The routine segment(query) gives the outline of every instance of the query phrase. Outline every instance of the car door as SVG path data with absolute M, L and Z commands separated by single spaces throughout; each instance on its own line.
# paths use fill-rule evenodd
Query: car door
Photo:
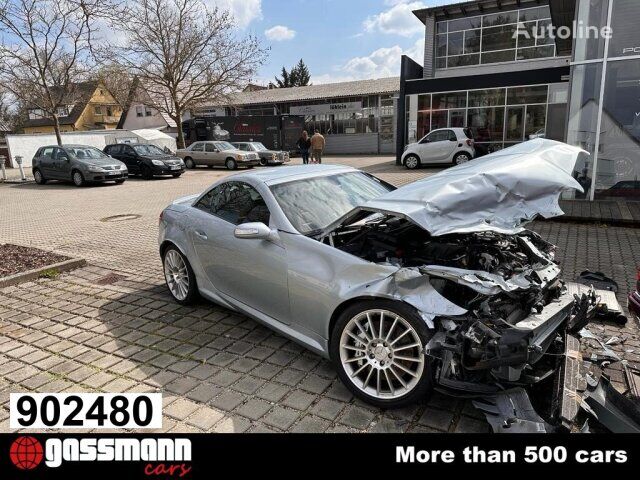
M 197 142 L 190 147 L 189 152 L 185 157 L 191 157 L 196 165 L 203 164 L 204 144 L 203 142 Z
M 221 164 L 217 161 L 217 149 L 213 143 L 206 143 L 204 151 L 204 158 L 203 162 L 207 165 L 217 165 Z
M 420 152 L 422 163 L 440 163 L 447 162 L 456 144 L 456 143 L 449 140 L 453 136 L 455 139 L 455 133 L 450 130 L 436 130 L 427 135 L 420 143 Z
M 72 176 L 71 175 L 72 165 L 71 156 L 71 152 L 68 152 L 61 148 L 55 148 L 53 156 L 56 173 L 57 178 L 67 180 L 71 180 Z
M 190 234 L 198 260 L 208 278 L 215 288 L 224 294 L 283 323 L 290 323 L 286 251 L 280 243 L 272 240 L 252 239 L 239 239 L 234 236 L 235 227 L 243 223 L 260 222 L 270 225 L 270 212 L 264 200 L 255 188 L 244 182 L 229 181 L 215 187 L 200 200 L 190 212 L 193 227 Z
M 40 158 L 40 167 L 42 175 L 47 179 L 57 179 L 57 173 L 55 169 L 54 161 L 53 156 L 55 147 L 44 147 L 40 153 L 39 160 Z
M 121 152 L 119 157 L 117 158 L 125 163 L 130 173 L 135 174 L 139 174 L 142 170 L 142 161 L 138 154 L 135 151 L 132 146 L 124 144 L 121 147 Z

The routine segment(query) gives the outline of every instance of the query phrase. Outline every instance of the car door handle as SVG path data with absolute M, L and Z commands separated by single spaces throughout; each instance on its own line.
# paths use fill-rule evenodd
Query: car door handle
M 207 240 L 208 238 L 206 234 L 200 231 L 196 230 L 193 232 L 199 237 L 204 240 Z

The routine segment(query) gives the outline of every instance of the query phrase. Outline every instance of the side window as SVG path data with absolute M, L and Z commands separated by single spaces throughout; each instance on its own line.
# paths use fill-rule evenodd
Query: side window
M 205 151 L 210 153 L 215 152 L 215 148 L 213 144 L 207 143 L 205 146 Z
M 41 153 L 40 156 L 44 157 L 53 158 L 54 148 L 55 147 L 47 147 L 43 148 Z
M 457 141 L 457 136 L 454 131 L 450 130 L 444 132 L 447 134 L 447 140 L 452 141 Z
M 122 145 L 118 145 L 120 144 L 116 145 L 113 145 L 109 146 L 106 152 L 109 155 L 118 155 L 122 153 Z
M 123 149 L 122 153 L 126 155 L 129 155 L 134 156 L 135 154 L 135 152 L 132 147 L 128 145 L 125 145 L 122 147 Z
M 191 150 L 191 151 L 195 151 L 202 152 L 204 144 L 202 143 L 196 143 L 192 145 Z
M 196 204 L 196 208 L 198 208 L 221 218 L 235 225 L 252 222 L 261 222 L 269 226 L 270 218 L 270 213 L 266 204 L 260 194 L 252 187 L 246 183 L 238 182 L 227 182 L 211 190 Z

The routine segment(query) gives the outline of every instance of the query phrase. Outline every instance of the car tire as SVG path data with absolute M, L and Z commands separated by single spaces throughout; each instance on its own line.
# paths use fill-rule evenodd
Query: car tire
M 412 170 L 419 168 L 420 164 L 420 160 L 418 156 L 416 155 L 407 155 L 409 156 L 405 157 L 404 164 L 407 169 Z
M 47 181 L 44 177 L 39 169 L 34 169 L 33 174 L 36 184 L 40 185 L 44 185 L 48 182 Z
M 400 302 L 381 299 L 358 302 L 346 308 L 339 316 L 331 333 L 330 348 L 330 357 L 342 381 L 355 396 L 372 405 L 382 408 L 398 408 L 421 401 L 425 401 L 433 390 L 434 380 L 432 362 L 424 353 L 424 347 L 433 335 L 423 320 L 413 308 Z
M 464 152 L 459 152 L 454 156 L 453 163 L 455 165 L 460 165 L 466 163 L 467 163 L 471 160 L 471 156 L 468 153 Z
M 74 170 L 72 173 L 72 180 L 75 186 L 77 187 L 81 187 L 85 185 L 85 180 L 83 174 L 78 170 Z
M 125 181 L 125 179 L 118 179 L 120 180 L 115 180 L 115 184 L 118 185 L 120 185 L 124 183 Z
M 233 159 L 232 158 L 228 158 L 225 162 L 225 165 L 228 170 L 236 170 L 237 168 L 237 162 Z
M 172 245 L 165 250 L 163 256 L 163 270 L 166 284 L 172 296 L 176 302 L 182 305 L 188 305 L 193 303 L 198 296 L 198 290 L 194 273 L 187 259 L 176 247 Z
M 141 172 L 142 178 L 146 180 L 150 180 L 154 177 L 152 169 L 148 166 L 144 165 Z
M 182 172 L 178 173 L 172 173 L 172 177 L 175 178 L 179 178 L 182 174 Z
M 268 163 L 266 159 L 262 158 L 260 160 L 260 165 L 263 166 L 263 167 L 268 165 Z
M 184 161 L 186 168 L 190 169 L 194 169 L 196 167 L 195 163 L 191 157 L 186 157 L 184 160 Z

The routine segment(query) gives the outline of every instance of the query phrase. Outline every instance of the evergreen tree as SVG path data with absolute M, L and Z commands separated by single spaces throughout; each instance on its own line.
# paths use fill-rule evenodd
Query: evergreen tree
M 288 71 L 283 65 L 280 78 L 275 76 L 276 85 L 280 88 L 285 88 L 301 86 L 306 86 L 310 84 L 310 75 L 308 67 L 301 58 L 298 63 Z

